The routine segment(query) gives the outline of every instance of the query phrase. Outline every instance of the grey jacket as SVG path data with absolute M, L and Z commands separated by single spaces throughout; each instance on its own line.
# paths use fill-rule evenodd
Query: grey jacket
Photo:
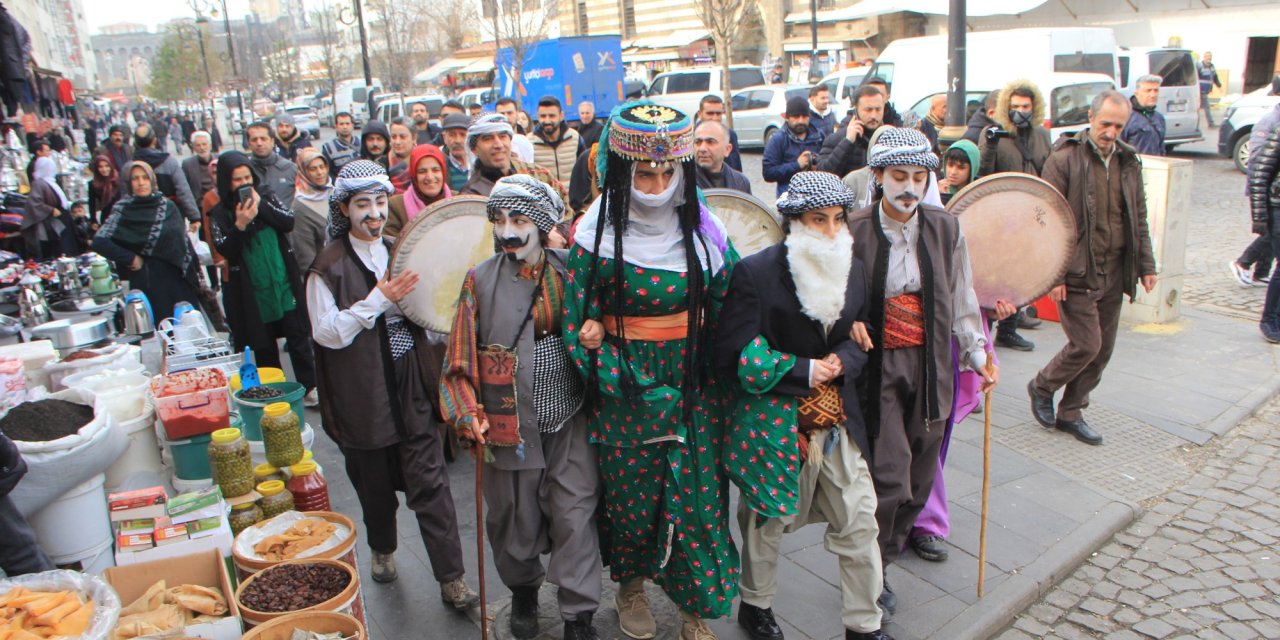
M 258 180 L 258 184 L 269 190 L 286 209 L 292 209 L 295 195 L 295 181 L 297 173 L 296 165 L 273 151 L 267 157 L 259 157 L 250 153 L 250 165 Z
M 185 219 L 194 222 L 202 221 L 203 217 L 183 170 L 174 156 L 152 147 L 135 150 L 133 161 L 143 161 L 150 165 L 156 174 L 160 189 L 165 195 L 173 200 Z M 122 193 L 130 193 L 126 174 L 122 171 L 121 182 Z

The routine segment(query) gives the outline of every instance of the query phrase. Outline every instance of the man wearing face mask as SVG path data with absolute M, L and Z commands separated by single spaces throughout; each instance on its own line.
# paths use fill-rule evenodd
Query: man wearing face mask
M 394 556 L 400 536 L 396 528 L 397 492 L 401 490 L 414 513 L 444 603 L 462 612 L 479 605 L 479 598 L 466 584 L 458 526 L 438 426 L 438 376 L 442 353 L 429 342 L 424 330 L 405 317 L 396 304 L 416 287 L 419 275 L 410 271 L 390 278 L 388 261 L 393 242 L 382 236 L 392 187 L 383 168 L 365 159 L 349 162 L 340 172 L 330 199 L 329 228 L 331 240 L 309 268 L 307 298 L 317 350 L 318 380 L 323 391 L 320 408 L 325 431 L 343 452 L 346 471 L 361 505 L 373 559 L 371 573 L 375 581 L 385 583 L 398 579 Z
M 921 204 L 931 175 L 940 165 L 925 134 L 915 130 L 892 128 L 882 133 L 870 151 L 869 162 L 884 197 L 850 217 L 855 255 L 870 269 L 869 326 L 877 328 L 862 384 L 866 391 L 862 406 L 868 427 L 873 477 L 876 487 L 880 553 L 885 569 L 901 554 L 911 529 L 926 502 L 934 481 L 945 424 L 953 403 L 953 369 L 980 371 L 987 369 L 982 315 L 973 288 L 967 245 L 956 218 L 940 208 Z M 896 610 L 896 598 L 886 579 L 879 605 L 890 615 Z M 999 372 L 993 367 L 985 371 L 984 390 L 995 385 Z M 952 339 L 959 362 L 953 362 Z
M 833 174 L 807 171 L 796 176 L 776 204 L 788 234 L 783 242 L 745 259 L 735 267 L 716 344 L 719 373 L 741 385 L 725 444 L 727 473 L 742 491 L 737 515 L 743 537 L 740 622 L 752 640 L 783 640 L 770 606 L 777 591 L 777 562 L 781 537 L 810 523 L 827 523 L 826 546 L 838 559 L 842 600 L 841 616 L 846 640 L 893 640 L 880 630 L 882 615 L 876 605 L 883 579 L 877 543 L 876 499 L 867 459 L 869 448 L 855 383 L 868 357 L 850 336 L 854 323 L 867 317 L 867 279 L 863 263 L 855 257 L 845 215 L 855 196 Z
M 823 135 L 818 129 L 810 127 L 810 108 L 808 100 L 803 97 L 797 96 L 788 99 L 785 114 L 786 130 L 774 135 L 769 141 L 764 152 L 762 162 L 762 171 L 765 181 L 777 183 L 777 195 L 784 193 L 792 177 L 801 171 L 813 169 L 817 163 L 818 154 L 823 144 Z
M 1052 148 L 1049 132 L 1043 126 L 1045 115 L 1045 101 L 1036 85 L 1027 80 L 1015 80 L 1006 85 L 999 95 L 992 118 L 997 124 L 985 130 L 980 142 L 981 160 L 979 173 L 981 177 L 1004 172 L 1018 172 L 1039 176 Z M 1017 333 L 1019 325 L 1029 328 L 1039 325 L 1039 321 L 1030 319 L 1022 313 L 998 322 L 995 342 L 997 346 L 1023 351 L 1033 351 L 1036 344 Z
M 601 594 L 599 547 L 595 520 L 600 484 L 595 446 L 588 441 L 581 380 L 566 350 L 561 328 L 567 254 L 564 250 L 545 248 L 549 233 L 564 216 L 564 204 L 549 186 L 525 174 L 498 179 L 486 205 L 501 252 L 474 267 L 464 280 L 449 341 L 440 393 L 444 418 L 458 430 L 459 438 L 487 447 L 494 460 L 485 464 L 483 492 L 488 509 L 485 525 L 499 576 L 512 593 L 510 628 L 514 637 L 528 639 L 538 635 L 538 591 L 544 579 L 558 585 L 557 597 L 566 640 L 592 640 L 597 637 L 591 622 Z M 497 385 L 491 376 L 494 350 L 515 355 L 514 375 Z M 539 556 L 550 548 L 550 559 L 545 569 Z

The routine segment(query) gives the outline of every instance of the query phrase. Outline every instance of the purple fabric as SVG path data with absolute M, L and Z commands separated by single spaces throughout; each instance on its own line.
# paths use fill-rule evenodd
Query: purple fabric
M 699 230 L 708 241 L 714 246 L 718 248 L 721 254 L 727 251 L 728 246 L 724 235 L 715 223 L 709 210 L 704 204 L 699 203 L 700 213 L 700 221 Z
M 954 339 L 952 345 L 952 357 L 955 388 L 952 411 L 947 421 L 941 446 L 938 463 L 939 468 L 929 496 L 924 508 L 917 518 L 909 537 L 914 538 L 929 536 L 949 537 L 949 512 L 943 470 L 954 425 L 964 420 L 980 402 L 982 378 L 979 374 L 969 371 L 960 371 L 958 364 L 959 357 Z M 993 362 L 998 366 L 998 359 L 991 344 L 987 324 L 984 316 L 983 328 L 988 340 L 988 348 L 992 349 Z

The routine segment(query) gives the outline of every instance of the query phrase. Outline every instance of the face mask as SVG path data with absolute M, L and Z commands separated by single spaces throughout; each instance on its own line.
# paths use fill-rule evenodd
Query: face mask
M 672 201 L 682 183 L 682 173 L 677 165 L 676 170 L 667 187 L 664 191 L 658 194 L 648 194 L 640 191 L 633 187 L 630 188 L 631 202 L 645 207 L 654 208 L 660 207 Z M 676 204 L 682 204 L 682 202 Z
M 1010 111 L 1010 118 L 1017 128 L 1028 128 L 1031 124 L 1031 113 L 1020 111 Z

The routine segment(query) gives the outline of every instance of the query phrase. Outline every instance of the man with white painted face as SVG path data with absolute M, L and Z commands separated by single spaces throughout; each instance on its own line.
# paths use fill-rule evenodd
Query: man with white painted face
M 595 513 L 601 490 L 595 445 L 588 442 L 581 378 L 568 355 L 561 331 L 567 255 L 564 250 L 547 248 L 548 235 L 564 215 L 564 204 L 549 186 L 525 174 L 498 179 L 486 205 L 501 252 L 474 267 L 463 282 L 446 356 L 440 391 L 444 418 L 456 428 L 461 439 L 486 447 L 494 459 L 485 466 L 483 492 L 488 508 L 485 524 L 499 577 L 512 592 L 510 631 L 515 638 L 528 639 L 538 635 L 538 591 L 544 580 L 558 585 L 557 598 L 566 639 L 592 640 L 597 637 L 591 622 L 601 594 L 600 562 Z M 512 362 L 507 355 L 514 354 L 514 369 L 500 367 L 502 381 L 495 381 L 493 363 Z M 539 556 L 549 550 L 551 556 L 545 569 Z
M 444 602 L 461 612 L 479 605 L 479 598 L 467 585 L 456 516 L 437 423 L 440 349 L 433 349 L 423 329 L 406 318 L 397 304 L 416 287 L 419 275 L 410 271 L 390 278 L 389 257 L 393 242 L 382 236 L 392 187 L 384 169 L 369 160 L 355 160 L 342 167 L 330 198 L 328 231 L 332 239 L 310 267 L 307 283 L 307 300 L 315 342 L 324 430 L 342 451 L 348 476 L 360 502 L 372 556 L 372 579 L 385 583 L 398 578 L 394 557 L 399 537 L 396 525 L 397 491 L 404 491 L 408 507 L 416 513 L 419 530 Z
M 868 429 L 872 475 L 876 487 L 880 553 L 885 569 L 899 557 L 913 524 L 926 503 L 936 475 L 945 422 L 951 410 L 954 390 L 953 369 L 984 372 L 983 390 L 993 387 L 999 375 L 995 367 L 986 367 L 984 323 L 973 286 L 967 245 L 956 218 L 942 209 L 921 203 L 931 175 L 940 165 L 925 134 L 911 129 L 891 128 L 881 133 L 876 144 L 869 149 L 869 165 L 884 197 L 852 215 L 848 224 L 854 237 L 854 254 L 870 269 L 869 326 L 875 328 L 869 362 L 863 372 L 863 410 Z M 896 608 L 896 598 L 886 579 L 879 604 L 890 615 Z
M 785 220 L 786 240 L 740 261 L 734 271 L 717 338 L 717 361 L 720 374 L 740 385 L 727 435 L 725 468 L 740 491 L 738 519 L 743 538 L 739 620 L 752 640 L 783 640 L 771 606 L 777 591 L 777 561 L 782 535 L 813 523 L 826 523 L 825 547 L 838 558 L 842 604 L 841 614 L 845 640 L 893 640 L 880 629 L 882 614 L 876 605 L 883 579 L 877 542 L 876 497 L 867 461 L 869 450 L 856 384 L 867 357 L 850 335 L 855 322 L 866 319 L 868 290 L 864 264 L 853 255 L 853 241 L 845 217 L 856 196 L 836 176 L 823 172 L 802 172 L 793 178 L 787 191 L 777 199 L 777 209 Z

